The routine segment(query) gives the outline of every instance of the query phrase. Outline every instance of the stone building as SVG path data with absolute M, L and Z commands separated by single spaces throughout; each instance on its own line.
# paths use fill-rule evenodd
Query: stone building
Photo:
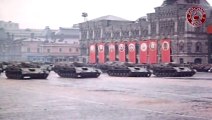
M 139 52 L 141 47 L 139 42 L 149 40 L 156 40 L 157 46 L 157 64 L 164 60 L 162 60 L 162 44 L 160 44 L 160 41 L 166 39 L 170 40 L 170 62 L 185 63 L 191 62 L 192 63 L 208 63 L 208 56 L 209 52 L 208 39 L 207 29 L 208 23 L 212 17 L 212 12 L 211 7 L 206 0 L 164 0 L 161 6 L 155 8 L 155 13 L 148 13 L 146 17 L 142 17 L 135 21 L 130 21 L 120 18 L 113 16 L 105 16 L 92 20 L 85 22 L 80 24 L 81 36 L 80 45 L 81 50 L 81 54 L 84 58 L 87 63 L 89 56 L 89 45 L 93 44 L 106 43 L 106 45 L 111 42 L 119 43 L 121 42 L 125 42 L 125 44 L 130 41 L 135 41 L 136 51 L 136 61 L 138 64 L 141 58 Z M 207 16 L 206 23 L 199 27 L 194 27 L 189 24 L 186 19 L 186 14 L 187 10 L 194 6 L 200 6 L 206 10 Z M 109 61 L 108 52 L 109 52 L 107 46 L 105 46 L 105 61 Z M 126 61 L 129 61 L 129 53 L 127 48 L 126 51 Z M 116 60 L 120 60 L 118 54 L 116 51 Z M 148 64 L 151 56 L 147 55 L 147 62 Z M 98 63 L 99 56 L 97 50 L 96 57 Z
M 79 39 L 80 35 L 79 28 L 62 28 L 62 27 L 57 30 L 51 30 L 48 26 L 44 29 L 10 29 L 3 27 L 1 28 L 0 29 L 0 61 L 27 61 L 46 62 L 50 62 L 71 61 L 79 61 L 80 50 L 79 49 Z
M 15 23 L 11 21 L 7 22 L 3 21 L 0 21 L 0 28 L 3 28 L 8 30 L 12 30 L 19 29 L 19 24 L 17 23 Z

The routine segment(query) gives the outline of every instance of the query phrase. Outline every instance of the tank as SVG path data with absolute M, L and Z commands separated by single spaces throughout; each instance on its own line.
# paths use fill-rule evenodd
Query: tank
M 75 62 L 71 62 L 73 63 L 60 63 L 55 65 L 53 69 L 55 73 L 56 72 L 60 77 L 69 78 L 98 78 L 100 76 L 101 72 L 100 70 L 93 67 L 89 67 L 89 66 L 83 63 Z
M 49 71 L 41 66 L 41 65 L 30 63 L 23 62 L 21 63 L 13 63 L 7 66 L 7 68 L 5 70 L 5 74 L 7 78 L 12 79 L 22 79 L 26 78 L 31 79 L 46 79 L 48 77 L 49 73 Z
M 196 73 L 195 70 L 187 66 L 173 63 L 168 63 L 170 64 L 161 64 L 153 65 L 151 68 L 153 72 L 154 75 L 158 77 L 191 77 Z
M 108 65 L 107 75 L 108 74 L 110 76 L 126 77 L 149 77 L 151 76 L 151 72 L 146 68 L 142 67 L 138 67 L 135 65 L 131 63 L 123 62 L 114 62 L 110 65 Z
M 210 69 L 212 68 L 212 64 L 192 64 L 194 65 L 190 66 L 198 72 L 210 72 L 211 70 Z
M 117 63 L 118 62 L 113 62 L 107 61 L 109 62 L 106 62 L 102 64 L 96 64 L 95 67 L 101 70 L 103 73 L 107 73 L 107 72 L 110 67 L 112 67 L 112 65 Z
M 6 62 L 1 62 L 0 65 L 0 73 L 5 71 L 5 70 L 10 63 Z
M 0 75 L 3 71 L 3 66 L 0 62 Z

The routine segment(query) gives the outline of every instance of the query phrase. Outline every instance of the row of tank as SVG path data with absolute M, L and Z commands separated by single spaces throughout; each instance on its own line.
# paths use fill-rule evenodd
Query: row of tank
M 149 77 L 153 74 L 157 77 L 189 77 L 193 76 L 196 72 L 195 70 L 187 66 L 176 64 L 171 63 L 167 64 L 145 65 L 139 64 L 135 64 L 124 62 L 108 62 L 104 64 L 85 64 L 77 62 L 67 63 L 58 63 L 53 65 L 51 64 L 32 63 L 20 62 L 14 62 L 12 63 L 0 63 L 0 72 L 5 72 L 6 77 L 10 79 L 22 79 L 26 78 L 37 79 L 46 79 L 48 76 L 51 70 L 52 70 L 56 73 L 61 77 L 68 78 L 95 78 L 99 77 L 102 73 L 106 73 L 110 76 L 127 77 Z

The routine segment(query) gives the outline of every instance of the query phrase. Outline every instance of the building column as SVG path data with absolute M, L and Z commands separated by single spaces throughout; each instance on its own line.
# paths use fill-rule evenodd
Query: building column
M 185 29 L 184 27 L 186 33 L 188 30 L 188 24 L 186 20 L 185 23 Z
M 159 29 L 160 25 L 159 27 L 159 21 L 156 21 L 156 35 L 160 34 L 159 33 Z
M 87 33 L 86 37 L 88 40 L 90 36 L 89 35 L 89 30 L 87 30 L 86 35 Z
M 113 40 L 114 35 L 113 30 L 111 30 L 111 37 Z
M 103 39 L 103 28 L 101 28 L 100 33 L 100 38 Z
M 175 24 L 174 31 L 176 34 L 178 31 L 178 20 L 175 20 Z
M 95 31 L 93 30 L 92 38 L 95 39 Z
M 148 28 L 148 35 L 151 35 L 151 23 L 149 21 Z

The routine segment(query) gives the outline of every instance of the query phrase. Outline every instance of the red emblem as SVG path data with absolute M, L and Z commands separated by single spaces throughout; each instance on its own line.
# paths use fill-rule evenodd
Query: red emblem
M 204 22 L 205 24 L 206 18 L 206 13 L 205 11 L 202 7 L 196 6 L 193 7 L 188 9 L 186 13 L 186 18 L 188 22 L 188 23 L 194 27 L 198 27 L 202 25 Z

